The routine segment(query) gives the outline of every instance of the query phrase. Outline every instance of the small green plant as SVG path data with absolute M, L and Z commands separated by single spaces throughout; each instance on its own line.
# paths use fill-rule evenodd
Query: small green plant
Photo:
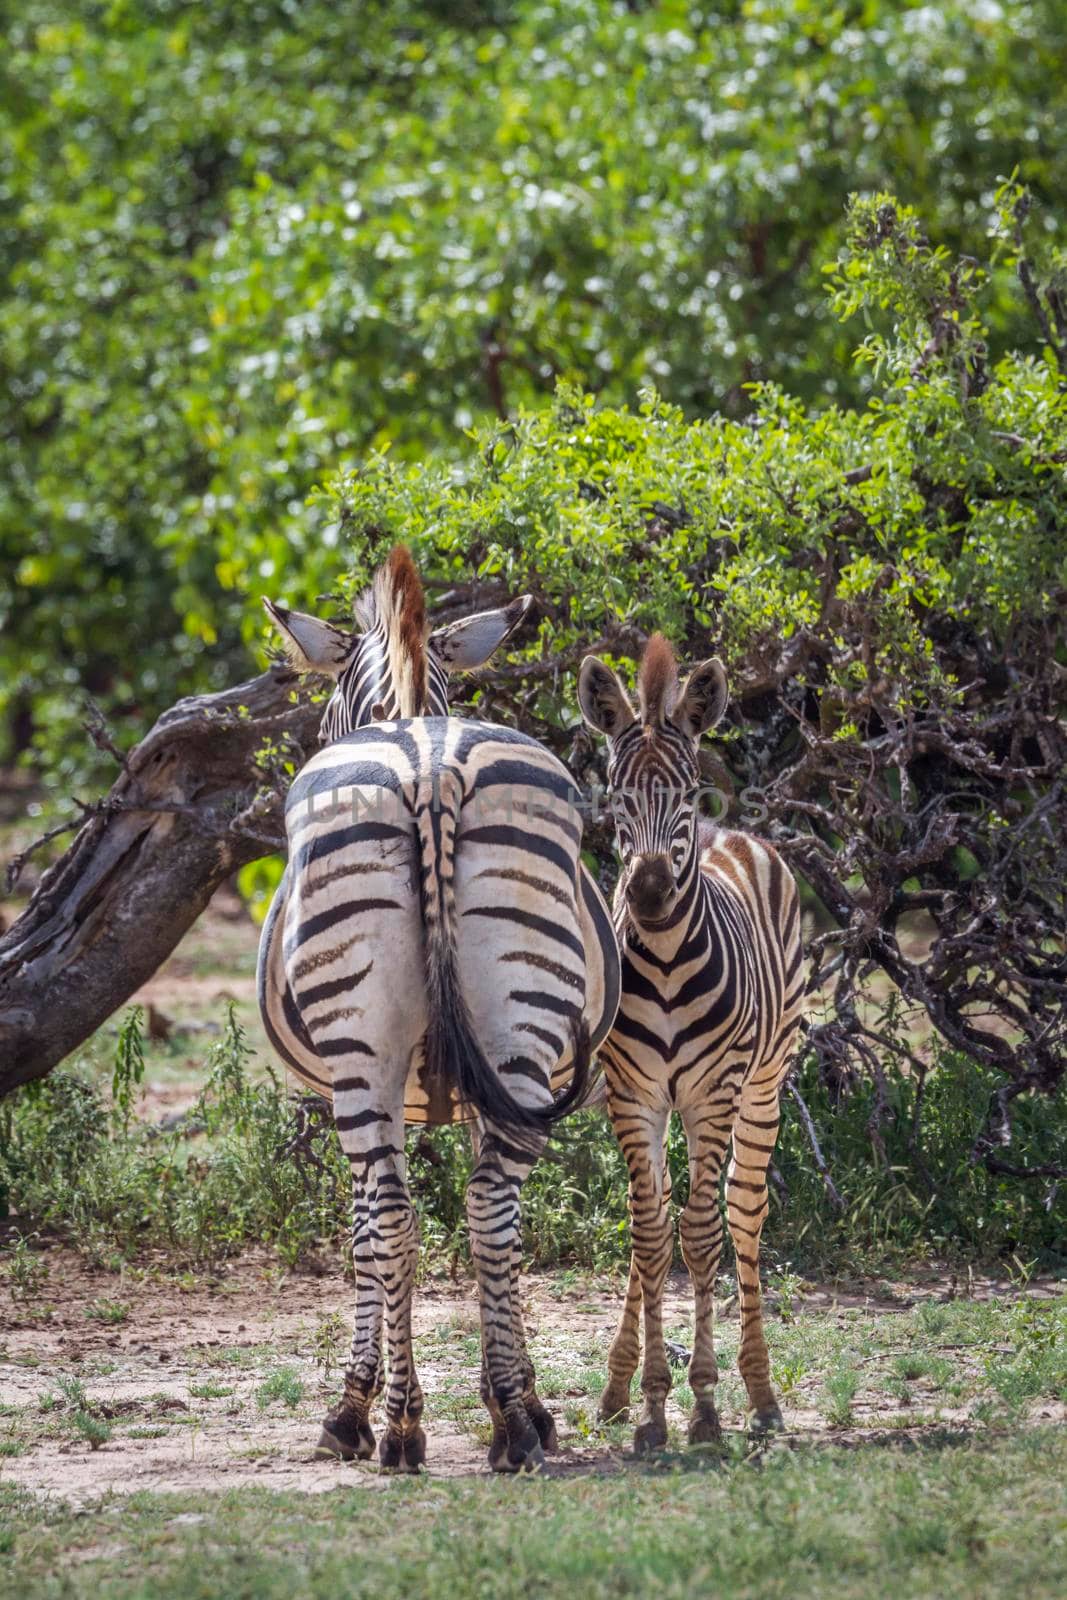
M 351 1330 L 339 1312 L 334 1311 L 321 1318 L 312 1335 L 312 1347 L 316 1364 L 320 1371 L 324 1382 L 328 1383 L 334 1370 L 340 1363 L 347 1348 Z
M 808 1365 L 802 1359 L 794 1357 L 774 1366 L 772 1370 L 773 1383 L 782 1397 L 787 1398 L 794 1393 L 809 1370 Z
M 6 1273 L 13 1297 L 26 1302 L 38 1299 L 47 1283 L 50 1269 L 44 1257 L 34 1252 L 25 1236 L 18 1234 L 7 1252 Z
M 194 1398 L 207 1400 L 232 1396 L 234 1392 L 233 1387 L 208 1381 L 203 1383 L 189 1385 L 189 1395 Z
M 895 1358 L 893 1364 L 893 1370 L 898 1377 L 907 1381 L 914 1381 L 922 1377 L 926 1374 L 928 1367 L 927 1359 L 922 1355 L 910 1353 L 905 1353 Z
M 127 1009 L 120 1028 L 114 1061 L 112 1080 L 112 1118 L 117 1128 L 125 1133 L 128 1129 L 138 1090 L 143 1080 L 145 1065 L 143 1042 L 143 1008 L 138 1004 Z
M 841 1367 L 823 1380 L 826 1397 L 825 1414 L 831 1427 L 847 1427 L 852 1423 L 854 1415 L 853 1404 L 858 1388 L 858 1376 L 852 1367 Z
M 917 1313 L 919 1323 L 922 1330 L 925 1334 L 932 1338 L 936 1337 L 943 1332 L 949 1321 L 950 1314 L 948 1306 L 931 1301 L 926 1301 L 919 1305 Z
M 85 1314 L 88 1318 L 112 1325 L 118 1325 L 123 1323 L 128 1319 L 130 1312 L 129 1304 L 104 1298 L 98 1298 L 89 1303 L 85 1309 Z
M 260 1410 L 264 1410 L 276 1401 L 282 1401 L 291 1409 L 295 1408 L 300 1402 L 305 1392 L 304 1385 L 294 1367 L 282 1367 L 273 1372 L 260 1386 L 257 1392 L 257 1405 Z
M 92 1411 L 80 1409 L 74 1412 L 71 1420 L 75 1435 L 85 1440 L 94 1452 L 109 1441 L 112 1435 L 111 1427 L 105 1419 Z
M 61 1398 L 58 1403 L 77 1409 L 85 1409 L 89 1404 L 84 1386 L 80 1379 L 73 1376 L 59 1376 L 56 1381 Z
M 774 1276 L 768 1285 L 770 1292 L 776 1296 L 778 1313 L 783 1322 L 789 1323 L 795 1319 L 795 1300 L 803 1285 L 803 1280 L 796 1274 L 788 1270 L 784 1270 Z

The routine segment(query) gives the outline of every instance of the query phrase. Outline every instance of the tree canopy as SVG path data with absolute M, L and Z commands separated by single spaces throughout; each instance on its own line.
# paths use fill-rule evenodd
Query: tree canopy
M 983 252 L 997 178 L 1016 169 L 1040 202 L 1066 192 L 1067 16 L 1054 0 L 949 0 L 936 7 L 871 0 L 816 7 L 802 0 L 647 5 L 490 0 L 398 6 L 369 0 L 355 14 L 319 1 L 200 6 L 177 0 L 77 0 L 63 10 L 26 0 L 11 23 L 2 74 L 5 132 L 0 161 L 0 558 L 9 577 L 0 596 L 0 695 L 54 763 L 80 761 L 78 690 L 95 693 L 132 736 L 181 691 L 219 686 L 243 673 L 259 589 L 333 587 L 347 559 L 325 502 L 309 514 L 305 495 L 338 466 L 389 448 L 398 478 L 375 466 L 372 481 L 401 483 L 404 462 L 464 460 L 467 429 L 549 400 L 559 379 L 615 408 L 654 386 L 655 440 L 714 412 L 739 422 L 756 404 L 759 429 L 695 429 L 684 505 L 713 520 L 755 514 L 751 547 L 730 556 L 753 571 L 841 470 L 878 465 L 854 503 L 897 521 L 920 508 L 910 467 L 926 452 L 917 412 L 900 435 L 905 458 L 884 470 L 868 451 L 894 452 L 897 440 L 864 404 L 887 371 L 846 361 L 856 335 L 834 317 L 820 286 L 838 254 L 846 196 L 894 187 L 952 254 Z M 704 489 L 694 481 L 719 449 L 740 469 L 828 405 L 824 446 L 787 504 L 766 486 L 758 509 L 720 473 Z M 991 361 L 1025 342 L 1024 315 L 1006 258 L 986 285 L 983 316 Z M 670 625 L 694 597 L 670 567 L 693 523 L 640 581 L 644 617 L 664 598 Z M 1016 359 L 1012 423 L 994 409 L 1010 387 L 1002 377 L 980 407 L 988 431 L 1035 432 L 1026 357 Z M 802 599 L 810 572 L 764 572 L 771 607 Z M 613 601 L 639 571 L 606 547 L 589 559 L 610 572 Z M 918 560 L 926 581 L 949 547 L 935 528 Z M 1030 461 L 1003 443 L 989 469 L 1018 475 Z M 958 590 L 978 561 L 977 546 L 948 572 Z M 594 529 L 602 515 L 590 493 L 573 526 Z M 1029 582 L 1030 571 L 1001 560 L 1000 586 Z M 596 425 L 621 436 L 646 424 L 621 418 Z M 588 582 L 572 622 L 591 620 Z

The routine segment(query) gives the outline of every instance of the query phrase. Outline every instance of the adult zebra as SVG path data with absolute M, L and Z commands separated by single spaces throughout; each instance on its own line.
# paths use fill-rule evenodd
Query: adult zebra
M 767 1171 L 779 1124 L 779 1091 L 790 1061 L 801 1016 L 803 981 L 798 894 L 791 876 L 774 850 L 756 839 L 697 821 L 698 739 L 719 721 L 729 698 L 721 662 L 706 660 L 680 686 L 672 647 L 658 634 L 646 646 L 638 676 L 639 715 L 617 676 L 595 657 L 586 658 L 579 673 L 579 700 L 586 723 L 607 736 L 616 835 L 623 866 L 613 903 L 623 962 L 623 992 L 616 1024 L 602 1050 L 609 1111 L 629 1169 L 632 1254 L 625 1308 L 609 1356 L 609 1379 L 600 1404 L 603 1418 L 625 1413 L 640 1352 L 639 1313 L 644 1308 L 643 1412 L 634 1437 L 637 1450 L 660 1449 L 666 1442 L 665 1403 L 671 1381 L 663 1339 L 662 1296 L 674 1246 L 664 1145 L 672 1109 L 682 1116 L 689 1152 L 690 1196 L 680 1222 L 682 1250 L 694 1284 L 697 1317 L 688 1377 L 694 1397 L 689 1442 L 711 1442 L 721 1432 L 713 1395 L 718 1374 L 713 1341 L 713 1293 L 722 1242 L 719 1183 L 727 1141 L 734 1143 L 726 1190 L 728 1221 L 736 1252 L 742 1326 L 739 1364 L 758 1429 L 782 1425 L 771 1381 L 760 1302 L 759 1240 L 767 1209 Z
M 407 550 L 396 548 L 358 605 L 356 633 L 265 601 L 297 669 L 328 674 L 337 683 L 321 725 L 327 744 L 297 774 L 286 804 L 289 863 L 263 930 L 259 964 L 260 1007 L 271 1041 L 299 1078 L 332 1099 L 338 1133 L 353 1174 L 357 1302 L 352 1354 L 341 1402 L 324 1423 L 319 1447 L 347 1458 L 374 1453 L 369 1408 L 383 1386 L 383 1312 L 389 1371 L 379 1460 L 384 1467 L 415 1471 L 424 1460 L 423 1401 L 411 1349 L 411 1305 L 419 1239 L 404 1168 L 404 1120 L 438 1123 L 479 1115 L 478 1154 L 466 1197 L 472 1249 L 480 1293 L 483 1346 L 482 1392 L 494 1425 L 489 1461 L 499 1471 L 535 1465 L 554 1442 L 554 1423 L 537 1396 L 518 1305 L 519 1192 L 554 1120 L 582 1097 L 591 1053 L 610 1028 L 619 996 L 619 957 L 610 914 L 579 859 L 581 828 L 572 779 L 551 753 L 523 734 L 447 715 L 447 672 L 481 665 L 510 634 L 529 608 L 526 598 L 430 632 L 420 582 Z

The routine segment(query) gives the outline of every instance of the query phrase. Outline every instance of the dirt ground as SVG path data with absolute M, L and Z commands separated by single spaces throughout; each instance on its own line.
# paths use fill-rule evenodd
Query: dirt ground
M 315 1456 L 318 1421 L 337 1393 L 349 1335 L 352 1289 L 339 1272 L 318 1276 L 284 1273 L 268 1257 L 243 1259 L 212 1280 L 94 1271 L 71 1251 L 50 1250 L 48 1281 L 33 1305 L 14 1300 L 7 1284 L 0 1288 L 0 1432 L 7 1417 L 18 1453 L 0 1456 L 0 1479 L 79 1504 L 140 1490 L 223 1490 L 241 1485 L 319 1492 L 334 1488 L 355 1474 L 368 1485 L 380 1481 L 375 1464 L 342 1464 Z M 545 1275 L 524 1279 L 526 1320 L 543 1393 L 559 1424 L 561 1450 L 548 1469 L 556 1473 L 621 1471 L 630 1439 L 629 1427 L 596 1428 L 596 1395 L 618 1309 L 620 1284 Z M 427 1400 L 428 1472 L 450 1477 L 487 1473 L 485 1416 L 478 1398 L 478 1313 L 473 1283 L 423 1283 L 415 1299 L 416 1352 Z M 934 1275 L 902 1288 L 878 1287 L 846 1294 L 807 1285 L 790 1314 L 809 1326 L 811 1338 L 851 1339 L 865 1325 L 891 1328 L 886 1349 L 908 1347 L 907 1313 L 922 1301 L 946 1302 L 957 1286 Z M 852 1426 L 831 1431 L 836 1443 L 929 1425 L 930 1420 L 876 1388 L 858 1401 Z M 784 1401 L 789 1438 L 811 1438 L 830 1433 L 813 1384 L 799 1383 Z M 107 1421 L 111 1436 L 96 1449 L 71 1423 L 70 1380 L 79 1382 L 94 1413 Z M 674 1274 L 666 1300 L 667 1333 L 685 1338 L 692 1310 L 686 1276 Z M 738 1430 L 744 1421 L 740 1382 L 723 1373 L 723 1423 Z M 725 1354 L 736 1341 L 736 1308 L 725 1303 L 720 1338 Z M 974 1300 L 997 1298 L 1006 1286 L 974 1279 L 963 1290 Z M 940 1425 L 968 1426 L 967 1405 L 938 1406 Z M 1067 1407 L 1047 1400 L 1034 1410 L 1033 1421 L 1064 1421 Z M 672 1397 L 673 1422 L 683 1428 L 684 1412 Z M 325 1349 L 332 1349 L 333 1371 L 323 1376 Z M 1055 1293 L 1031 1284 L 1031 1296 Z

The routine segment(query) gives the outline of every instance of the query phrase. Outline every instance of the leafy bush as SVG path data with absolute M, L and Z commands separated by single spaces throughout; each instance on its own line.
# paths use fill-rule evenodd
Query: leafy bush
M 254 1242 L 268 1243 L 288 1266 L 347 1241 L 350 1207 L 347 1168 L 328 1114 L 313 1118 L 300 1137 L 290 1100 L 270 1070 L 250 1078 L 247 1046 L 233 1016 L 211 1054 L 205 1091 L 182 1125 L 163 1135 L 145 1124 L 113 1118 L 90 1084 L 66 1069 L 18 1091 L 0 1106 L 0 1193 L 8 1207 L 105 1262 L 151 1253 L 175 1265 L 210 1266 Z M 925 1257 L 997 1263 L 1063 1263 L 1063 1222 L 1034 1187 L 1015 1184 L 966 1159 L 966 1134 L 988 1095 L 988 1078 L 964 1060 L 942 1061 L 917 1105 L 915 1078 L 890 1063 L 884 1077 L 892 1111 L 880 1156 L 871 1149 L 872 1090 L 868 1085 L 835 1100 L 809 1055 L 797 1076 L 845 1206 L 835 1207 L 812 1163 L 804 1129 L 786 1104 L 765 1235 L 768 1267 L 834 1272 L 891 1270 Z M 622 1270 L 629 1255 L 625 1166 L 605 1115 L 586 1111 L 565 1120 L 523 1190 L 524 1257 L 528 1267 Z M 458 1127 L 409 1133 L 409 1176 L 419 1216 L 425 1270 L 453 1270 L 468 1263 L 464 1194 L 472 1160 L 468 1134 Z M 1067 1135 L 1063 1103 L 1051 1117 L 1031 1101 L 1018 1114 L 1022 1157 L 1039 1164 Z M 676 1119 L 667 1146 L 676 1208 L 688 1195 L 686 1144 Z M 348 1338 L 324 1324 L 315 1342 L 322 1364 L 329 1367 Z M 89 1313 L 118 1322 L 127 1307 L 101 1299 Z M 17 1286 L 26 1247 L 16 1241 L 8 1273 Z

